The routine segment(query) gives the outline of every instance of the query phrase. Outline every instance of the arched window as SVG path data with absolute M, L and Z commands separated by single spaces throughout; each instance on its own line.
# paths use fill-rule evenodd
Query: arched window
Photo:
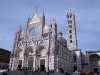
M 72 43 L 72 40 L 70 40 L 70 43 Z
M 70 35 L 70 39 L 72 39 L 72 35 Z
M 72 14 L 71 13 L 70 18 L 72 18 Z
M 69 18 L 69 14 L 67 14 L 67 18 Z

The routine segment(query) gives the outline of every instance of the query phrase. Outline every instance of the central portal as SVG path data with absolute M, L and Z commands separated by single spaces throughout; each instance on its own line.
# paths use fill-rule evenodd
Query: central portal
M 94 72 L 97 73 L 98 73 L 98 70 L 96 64 L 94 67 Z
M 19 60 L 18 68 L 17 69 L 21 70 L 22 64 L 22 60 Z
M 40 67 L 41 71 L 44 71 L 45 69 L 45 59 L 41 59 L 40 63 Z

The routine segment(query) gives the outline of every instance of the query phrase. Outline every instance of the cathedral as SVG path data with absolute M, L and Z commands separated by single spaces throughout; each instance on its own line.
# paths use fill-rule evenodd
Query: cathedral
M 50 23 L 51 24 L 47 25 L 45 23 L 45 15 L 43 11 L 41 18 L 38 15 L 36 10 L 31 18 L 30 15 L 27 20 L 25 29 L 23 30 L 21 27 L 16 31 L 13 45 L 13 49 L 12 49 L 10 61 L 9 66 L 10 69 L 15 70 L 19 68 L 26 67 L 30 67 L 35 69 L 33 70 L 37 70 L 39 69 L 42 71 L 46 70 L 48 73 L 48 70 L 60 71 L 61 70 L 69 72 L 75 72 L 76 70 L 80 71 L 84 68 L 89 68 L 91 72 L 92 71 L 99 72 L 100 70 L 100 51 L 86 51 L 83 53 L 81 49 L 78 49 L 77 40 L 76 29 L 75 16 L 74 12 L 70 10 L 70 11 L 67 12 L 65 18 L 66 16 L 66 26 L 65 24 L 66 30 L 66 38 L 63 37 L 63 33 L 60 31 L 61 32 L 57 32 L 57 23 L 56 23 L 54 18 L 51 18 Z

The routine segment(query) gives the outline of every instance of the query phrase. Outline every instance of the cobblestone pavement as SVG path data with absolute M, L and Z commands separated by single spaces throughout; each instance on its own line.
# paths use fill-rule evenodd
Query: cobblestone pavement
M 24 72 L 18 71 L 13 71 L 7 72 L 7 70 L 5 71 L 2 70 L 0 73 L 0 75 L 3 75 L 3 72 L 7 74 L 8 75 L 25 75 Z
M 33 73 L 28 71 L 27 74 L 23 71 L 19 71 L 19 70 L 7 72 L 7 69 L 6 71 L 2 71 L 4 72 L 8 75 L 47 75 L 47 73 L 43 72 L 33 72 Z M 49 73 L 49 75 L 64 75 L 66 74 L 56 73 Z M 0 73 L 0 75 L 3 75 L 3 73 Z

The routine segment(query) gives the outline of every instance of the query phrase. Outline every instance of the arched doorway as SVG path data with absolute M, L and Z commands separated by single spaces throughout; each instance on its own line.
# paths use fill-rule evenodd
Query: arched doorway
M 14 63 L 15 69 L 19 69 L 19 71 L 22 67 L 22 60 L 18 58 L 22 57 L 22 52 L 21 54 L 22 50 L 23 49 L 19 48 L 16 50 L 16 55 L 15 53 L 16 56 L 16 60 L 15 58 Z
M 98 69 L 97 65 L 94 65 L 94 72 L 97 73 L 98 73 Z
M 31 68 L 33 67 L 33 57 L 29 57 L 28 60 L 28 67 Z
M 100 56 L 96 54 L 92 54 L 92 56 L 91 54 L 89 58 L 90 68 L 91 72 L 93 72 L 97 73 L 100 69 L 99 70 L 100 66 Z
M 21 70 L 22 64 L 22 60 L 19 60 L 18 67 L 19 70 Z
M 28 58 L 28 68 L 32 68 L 34 63 L 34 57 L 32 56 L 33 50 L 33 48 L 31 46 L 26 49 L 26 53 L 29 57 Z M 27 63 L 27 62 L 26 61 L 26 63 Z
M 40 67 L 41 71 L 44 71 L 45 67 L 45 59 L 41 59 L 40 62 Z
M 77 66 L 74 66 L 74 72 L 77 71 Z
M 40 46 L 38 49 L 37 54 L 37 61 L 38 61 L 37 65 L 39 65 L 38 68 L 40 68 L 41 71 L 44 71 L 46 68 L 46 50 L 44 46 Z

